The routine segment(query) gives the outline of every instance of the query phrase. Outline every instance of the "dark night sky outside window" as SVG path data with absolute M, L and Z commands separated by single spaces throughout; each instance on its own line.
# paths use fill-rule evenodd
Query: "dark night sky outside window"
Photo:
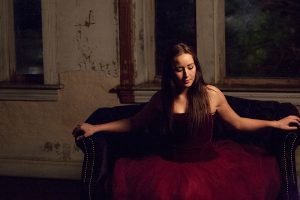
M 42 27 L 41 4 L 41 0 L 14 0 L 14 9 L 15 31 L 16 55 L 16 75 L 25 75 L 29 76 L 32 75 L 43 75 L 43 62 L 42 39 Z
M 300 1 L 298 0 L 235 0 L 225 0 L 225 18 L 226 56 L 226 77 L 273 77 L 277 78 L 282 77 L 284 78 L 289 77 L 300 78 Z
M 194 50 L 196 50 L 196 9 L 195 0 L 155 0 L 155 12 L 156 10 L 155 19 L 155 27 L 156 49 L 155 55 L 156 59 L 156 73 L 161 75 L 161 71 L 165 54 L 170 46 L 180 42 L 183 42 L 193 47 Z

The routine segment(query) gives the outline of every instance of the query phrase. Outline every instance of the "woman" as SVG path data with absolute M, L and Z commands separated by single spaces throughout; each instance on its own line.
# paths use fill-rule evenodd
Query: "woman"
M 157 92 L 143 109 L 133 117 L 104 124 L 94 125 L 84 123 L 79 126 L 84 132 L 83 137 L 88 137 L 97 132 L 105 131 L 112 132 L 125 132 L 142 127 L 162 117 L 162 133 L 166 136 L 165 151 L 162 156 L 150 156 L 137 160 L 122 158 L 117 161 L 115 167 L 113 187 L 113 199 L 126 199 L 169 200 L 178 199 L 182 200 L 201 199 L 276 199 L 280 187 L 279 174 L 275 159 L 256 147 L 242 146 L 230 141 L 224 141 L 216 143 L 212 143 L 213 121 L 215 114 L 219 115 L 222 119 L 236 129 L 243 131 L 254 131 L 262 128 L 271 127 L 286 130 L 294 130 L 298 128 L 289 126 L 290 122 L 300 125 L 300 119 L 296 116 L 289 116 L 277 121 L 272 121 L 244 118 L 237 115 L 228 104 L 222 92 L 214 86 L 205 84 L 199 63 L 193 51 L 187 45 L 180 43 L 172 48 L 166 62 L 163 74 L 161 91 Z

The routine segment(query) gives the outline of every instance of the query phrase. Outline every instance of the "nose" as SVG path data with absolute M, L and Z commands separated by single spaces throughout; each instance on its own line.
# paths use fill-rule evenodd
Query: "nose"
M 183 76 L 185 79 L 188 75 L 188 69 L 186 67 L 183 71 Z

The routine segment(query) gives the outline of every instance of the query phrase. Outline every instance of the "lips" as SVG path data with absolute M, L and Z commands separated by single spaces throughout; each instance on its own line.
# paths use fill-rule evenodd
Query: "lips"
M 185 84 L 189 84 L 190 82 L 190 80 L 185 80 L 184 82 Z

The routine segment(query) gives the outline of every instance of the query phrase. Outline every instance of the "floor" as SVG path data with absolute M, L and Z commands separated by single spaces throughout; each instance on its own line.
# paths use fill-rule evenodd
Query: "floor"
M 80 182 L 75 180 L 67 180 L 47 179 L 33 178 L 11 177 L 0 177 L 0 200 L 28 200 L 26 199 L 35 200 L 79 200 L 80 192 Z

